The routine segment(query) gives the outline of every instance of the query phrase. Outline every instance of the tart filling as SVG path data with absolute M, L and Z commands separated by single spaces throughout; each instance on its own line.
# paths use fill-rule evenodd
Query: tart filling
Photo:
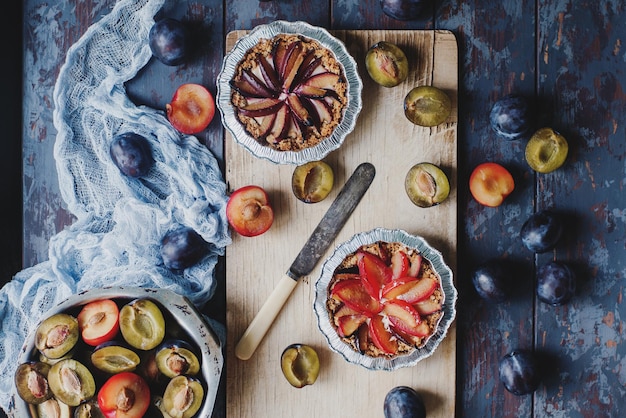
M 346 257 L 336 269 L 330 282 L 326 307 L 332 324 L 341 339 L 357 352 L 372 357 L 392 358 L 409 353 L 416 349 L 423 347 L 435 332 L 443 316 L 444 293 L 441 286 L 441 279 L 434 271 L 430 262 L 416 250 L 408 247 L 401 243 L 379 241 L 361 247 Z
M 235 73 L 230 82 L 232 88 L 231 99 L 237 118 L 249 134 L 260 143 L 281 151 L 297 151 L 314 146 L 331 135 L 341 120 L 347 101 L 346 95 L 347 85 L 341 65 L 335 58 L 332 52 L 314 40 L 297 34 L 279 34 L 270 39 L 262 39 L 253 47 L 248 50 L 235 69 Z

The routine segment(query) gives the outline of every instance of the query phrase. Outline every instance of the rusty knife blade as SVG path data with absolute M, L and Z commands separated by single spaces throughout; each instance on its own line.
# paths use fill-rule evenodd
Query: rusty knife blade
M 350 177 L 317 226 L 295 259 L 287 272 L 288 276 L 295 280 L 310 273 L 343 227 L 374 179 L 375 173 L 375 167 L 370 163 L 365 162 L 359 165 Z

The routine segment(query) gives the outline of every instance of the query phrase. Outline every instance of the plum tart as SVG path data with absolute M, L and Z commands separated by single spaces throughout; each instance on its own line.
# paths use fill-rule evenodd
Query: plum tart
M 436 331 L 444 312 L 444 293 L 439 275 L 435 271 L 431 262 L 418 251 L 399 242 L 378 241 L 373 243 L 361 245 L 357 250 L 347 255 L 334 271 L 328 287 L 326 307 L 331 323 L 341 340 L 355 351 L 368 357 L 393 359 L 424 347 L 429 339 Z
M 262 38 L 252 47 L 248 49 L 237 65 L 230 83 L 231 89 L 231 102 L 235 109 L 236 117 L 248 134 L 261 144 L 279 151 L 297 151 L 314 146 L 330 136 L 341 121 L 347 101 L 347 84 L 342 67 L 332 52 L 315 40 L 299 34 L 279 33 L 270 38 Z

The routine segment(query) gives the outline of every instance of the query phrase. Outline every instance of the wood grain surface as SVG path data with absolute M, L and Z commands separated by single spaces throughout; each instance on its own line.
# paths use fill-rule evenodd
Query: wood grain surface
M 622 417 L 626 412 L 626 345 L 624 341 L 623 297 L 625 280 L 626 200 L 624 196 L 626 148 L 626 87 L 624 82 L 626 1 L 622 0 L 504 0 L 497 2 L 457 0 L 437 0 L 416 20 L 400 21 L 384 16 L 378 0 L 167 0 L 161 15 L 181 18 L 193 24 L 201 47 L 193 63 L 170 69 L 151 61 L 127 89 L 135 101 L 162 109 L 177 85 L 188 80 L 199 81 L 215 93 L 215 78 L 221 66 L 226 33 L 279 19 L 301 20 L 333 30 L 451 30 L 455 35 L 459 47 L 458 132 L 458 246 L 457 285 L 460 293 L 457 322 L 457 356 L 456 417 Z M 3 215 L 2 258 L 5 282 L 18 270 L 47 259 L 48 239 L 73 221 L 60 198 L 52 149 L 56 133 L 52 120 L 52 89 L 68 48 L 115 4 L 115 0 L 60 1 L 24 0 L 22 10 L 7 13 L 12 23 L 22 21 L 22 51 L 16 51 L 17 25 L 2 25 L 13 51 L 4 53 L 2 82 L 5 111 L 1 112 L 6 147 L 0 156 L 6 177 L 5 201 L 15 215 Z M 525 140 L 510 142 L 497 139 L 489 126 L 488 113 L 495 99 L 514 91 L 533 99 L 539 119 L 567 134 L 571 152 L 563 168 L 547 175 L 534 174 L 524 162 Z M 497 376 L 499 358 L 515 347 L 531 348 L 544 357 L 546 378 L 534 396 L 517 397 L 505 391 Z M 498 306 L 478 300 L 469 280 L 473 267 L 494 256 L 515 262 L 521 278 L 516 297 Z M 534 296 L 535 270 L 550 258 L 573 264 L 580 276 L 578 293 L 568 306 L 553 308 L 540 304 Z M 473 167 L 488 159 L 504 164 L 515 175 L 516 189 L 501 208 L 482 208 L 471 197 L 466 183 Z M 523 248 L 518 235 L 525 218 L 544 207 L 556 209 L 568 219 L 568 235 L 555 251 L 535 257 Z M 223 157 L 223 130 L 218 116 L 207 131 L 198 136 L 217 155 Z M 204 309 L 212 315 L 223 319 L 224 286 L 222 281 L 214 302 Z M 22 80 L 12 77 L 22 60 Z M 14 109 L 21 105 L 21 121 Z M 305 411 L 294 416 L 308 416 Z
M 318 328 L 313 308 L 314 286 L 325 257 L 312 272 L 301 280 L 272 327 L 251 359 L 243 361 L 234 357 L 234 347 L 244 330 L 295 257 L 352 171 L 362 162 L 371 162 L 377 170 L 374 182 L 336 239 L 334 245 L 346 241 L 354 234 L 377 227 L 399 228 L 421 236 L 444 253 L 444 258 L 454 271 L 456 267 L 457 216 L 456 193 L 457 151 L 457 46 L 455 36 L 449 31 L 333 31 L 356 60 L 363 83 L 364 104 L 355 128 L 340 148 L 324 159 L 333 167 L 336 177 L 335 187 L 327 199 L 317 204 L 306 204 L 297 200 L 291 191 L 292 165 L 277 165 L 254 157 L 227 134 L 225 145 L 226 179 L 231 190 L 250 184 L 260 185 L 268 191 L 276 216 L 272 229 L 259 237 L 249 238 L 235 235 L 226 255 L 227 311 L 227 415 L 245 418 L 258 416 L 291 417 L 307 410 L 310 416 L 336 416 L 338 406 L 350 398 L 350 413 L 362 417 L 379 417 L 382 413 L 385 394 L 395 386 L 406 385 L 427 393 L 427 408 L 431 417 L 452 417 L 455 406 L 456 344 L 455 324 L 434 355 L 412 367 L 390 372 L 376 372 L 348 363 L 338 354 L 332 352 Z M 447 122 L 435 128 L 418 127 L 407 120 L 403 111 L 403 99 L 410 89 L 419 85 L 434 85 L 444 90 L 452 99 L 454 111 Z M 449 176 L 452 194 L 440 205 L 429 209 L 420 208 L 411 203 L 404 190 L 404 179 L 411 166 L 422 161 L 439 165 Z M 398 87 L 391 89 L 376 85 L 364 70 L 365 53 L 370 46 L 382 39 L 398 44 L 409 56 L 409 78 Z M 283 377 L 280 366 L 280 355 L 287 346 L 294 343 L 305 343 L 314 347 L 320 355 L 321 368 L 319 380 L 312 386 L 295 391 Z M 227 51 L 245 31 L 237 31 L 227 34 Z

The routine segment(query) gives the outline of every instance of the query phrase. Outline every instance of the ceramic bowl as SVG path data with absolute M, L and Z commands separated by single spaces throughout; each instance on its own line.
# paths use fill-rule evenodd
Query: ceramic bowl
M 189 337 L 188 341 L 197 347 L 201 355 L 201 376 L 205 389 L 205 399 L 196 417 L 210 417 L 215 403 L 223 365 L 223 356 L 221 344 L 217 335 L 201 314 L 187 298 L 165 289 L 152 289 L 132 287 L 112 287 L 90 290 L 74 295 L 50 310 L 43 316 L 42 320 L 58 313 L 65 312 L 77 314 L 81 306 L 93 301 L 104 299 L 115 299 L 120 305 L 141 298 L 150 299 L 160 307 L 166 320 L 166 326 L 172 321 Z M 27 338 L 21 352 L 19 363 L 39 358 L 38 353 L 34 343 L 34 330 Z M 36 413 L 33 408 L 21 399 L 18 395 L 14 394 L 13 398 L 15 406 L 14 417 L 37 417 Z
M 324 28 L 313 26 L 305 22 L 289 22 L 281 20 L 258 26 L 242 37 L 238 39 L 231 51 L 224 58 L 222 67 L 217 79 L 217 89 L 216 104 L 221 114 L 223 125 L 230 133 L 236 142 L 245 148 L 256 157 L 268 160 L 277 164 L 289 164 L 300 165 L 307 162 L 320 160 L 334 150 L 340 147 L 347 135 L 352 132 L 362 107 L 362 100 L 361 95 L 363 84 L 357 70 L 357 64 L 342 42 L 331 34 Z M 298 151 L 278 151 L 268 146 L 261 145 L 258 141 L 248 134 L 237 118 L 234 107 L 231 102 L 232 89 L 229 83 L 234 76 L 237 65 L 249 49 L 257 44 L 260 39 L 270 39 L 279 34 L 299 34 L 315 40 L 332 52 L 337 60 L 342 65 L 344 75 L 347 81 L 347 104 L 341 121 L 330 136 L 315 146 Z
M 445 263 L 442 253 L 428 244 L 424 238 L 396 229 L 377 228 L 372 230 L 354 235 L 351 239 L 339 245 L 324 263 L 319 277 L 316 281 L 315 288 L 314 310 L 317 317 L 319 329 L 325 337 L 331 349 L 342 356 L 347 361 L 364 367 L 371 370 L 393 370 L 404 367 L 409 367 L 432 355 L 443 340 L 456 315 L 457 290 L 454 285 L 452 269 Z M 353 253 L 363 245 L 372 244 L 379 241 L 401 243 L 410 248 L 417 250 L 423 258 L 429 261 L 435 272 L 439 276 L 444 296 L 443 305 L 443 315 L 440 319 L 435 331 L 429 338 L 424 346 L 420 348 L 416 348 L 408 353 L 391 358 L 373 357 L 358 352 L 340 338 L 335 328 L 332 324 L 326 305 L 329 293 L 329 285 L 335 271 L 347 256 Z

